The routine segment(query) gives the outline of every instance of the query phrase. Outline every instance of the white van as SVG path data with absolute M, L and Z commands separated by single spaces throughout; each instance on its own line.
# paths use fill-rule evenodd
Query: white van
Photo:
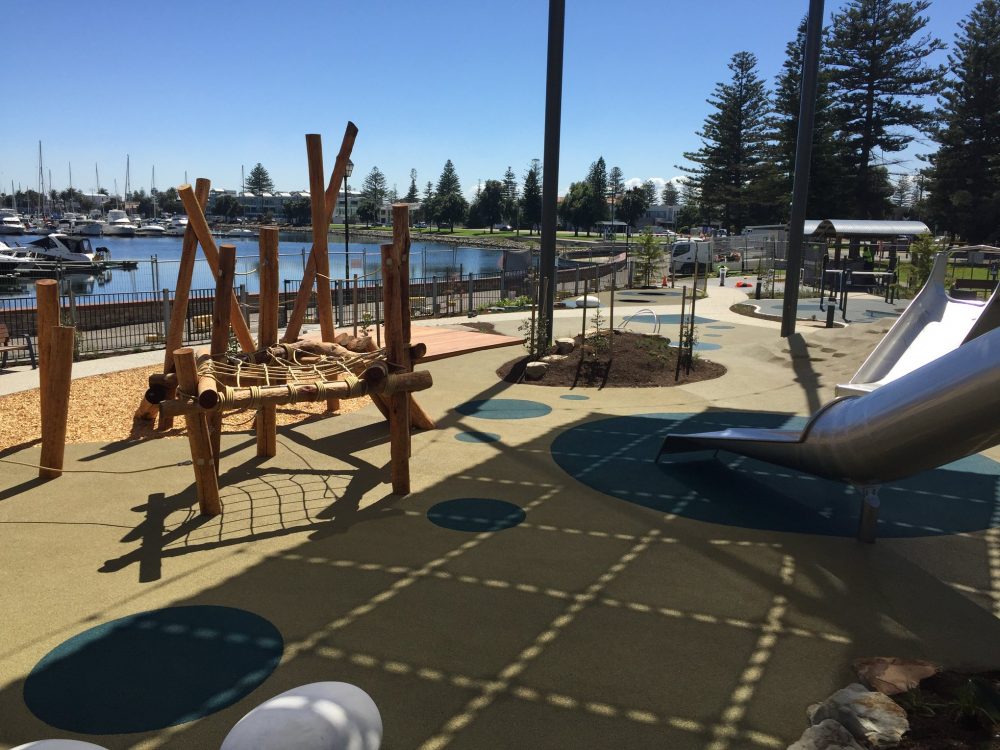
M 697 263 L 699 273 L 711 273 L 713 269 L 712 241 L 687 240 L 674 243 L 671 249 L 671 272 L 682 275 L 694 273 Z

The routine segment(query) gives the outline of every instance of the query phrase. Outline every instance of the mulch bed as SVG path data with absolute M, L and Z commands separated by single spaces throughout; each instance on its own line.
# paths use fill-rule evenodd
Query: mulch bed
M 921 681 L 919 687 L 893 697 L 907 712 L 910 728 L 897 748 L 901 750 L 955 750 L 959 749 L 1000 750 L 1000 724 L 993 723 L 1000 717 L 1000 671 L 985 672 L 973 675 L 951 671 L 944 671 Z
M 683 365 L 676 380 L 678 350 L 670 347 L 668 339 L 658 336 L 616 331 L 612 348 L 596 346 L 593 355 L 581 360 L 581 336 L 575 336 L 576 348 L 565 360 L 551 364 L 543 378 L 537 381 L 524 381 L 524 371 L 529 359 L 522 357 L 506 363 L 497 370 L 499 377 L 506 382 L 561 387 L 656 387 L 673 386 L 717 378 L 726 373 L 726 367 L 695 355 L 689 373 Z M 601 333 L 607 343 L 607 332 Z M 592 346 L 593 336 L 588 341 Z

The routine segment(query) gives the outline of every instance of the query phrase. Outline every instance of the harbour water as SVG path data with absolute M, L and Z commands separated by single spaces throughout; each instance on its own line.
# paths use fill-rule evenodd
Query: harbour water
M 139 262 L 133 271 L 110 270 L 101 276 L 76 275 L 63 278 L 64 294 L 71 288 L 75 295 L 151 292 L 175 288 L 182 245 L 181 237 L 93 237 L 90 242 L 94 248 L 107 247 L 112 261 L 131 260 Z M 410 270 L 412 278 L 453 277 L 457 274 L 497 272 L 502 267 L 503 250 L 489 248 L 467 247 L 441 243 L 414 241 L 411 248 Z M 377 278 L 380 274 L 380 253 L 378 244 L 351 242 L 348 250 L 331 235 L 329 250 L 331 278 Z M 257 238 L 237 239 L 217 239 L 217 244 L 233 244 L 238 252 L 236 285 L 244 284 L 250 294 L 259 290 L 257 269 L 259 254 Z M 279 277 L 282 283 L 300 281 L 311 243 L 281 239 Z M 192 289 L 214 289 L 214 278 L 199 247 L 192 285 Z M 30 279 L 20 283 L 0 285 L 0 297 L 34 297 L 34 285 Z M 25 236 L 17 239 L 25 245 L 37 237 Z

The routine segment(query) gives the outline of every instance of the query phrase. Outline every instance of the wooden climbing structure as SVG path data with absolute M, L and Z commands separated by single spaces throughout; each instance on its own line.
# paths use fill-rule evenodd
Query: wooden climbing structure
M 409 494 L 410 425 L 430 430 L 434 425 L 411 395 L 432 385 L 429 372 L 413 372 L 413 363 L 426 353 L 426 346 L 410 343 L 409 292 L 409 220 L 407 204 L 393 206 L 393 243 L 382 245 L 384 347 L 379 348 L 370 337 L 336 333 L 330 282 L 327 238 L 329 225 L 357 133 L 355 125 L 349 122 L 328 185 L 324 191 L 321 136 L 306 135 L 312 206 L 313 244 L 282 342 L 278 342 L 278 230 L 274 227 L 260 228 L 260 314 L 256 342 L 233 293 L 235 246 L 216 246 L 204 214 L 210 185 L 207 179 L 177 189 L 189 218 L 183 245 L 162 373 L 154 374 L 137 415 L 147 419 L 159 418 L 159 429 L 169 429 L 178 416 L 186 421 L 200 510 L 208 516 L 222 513 L 218 484 L 222 412 L 226 410 L 254 410 L 258 457 L 276 455 L 276 406 L 303 401 L 326 401 L 328 410 L 336 411 L 340 399 L 370 397 L 389 422 L 392 485 L 394 494 Z M 196 253 L 200 246 L 217 281 L 210 346 L 197 350 L 181 346 Z M 320 328 L 319 337 L 300 338 L 299 332 L 315 284 Z M 241 353 L 229 353 L 230 330 L 235 334 Z

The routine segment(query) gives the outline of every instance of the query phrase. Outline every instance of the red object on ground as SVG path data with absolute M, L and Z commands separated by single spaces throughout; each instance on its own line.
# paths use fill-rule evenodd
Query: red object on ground
M 667 285 L 667 277 L 665 274 L 662 278 L 661 288 L 662 287 L 666 287 Z

